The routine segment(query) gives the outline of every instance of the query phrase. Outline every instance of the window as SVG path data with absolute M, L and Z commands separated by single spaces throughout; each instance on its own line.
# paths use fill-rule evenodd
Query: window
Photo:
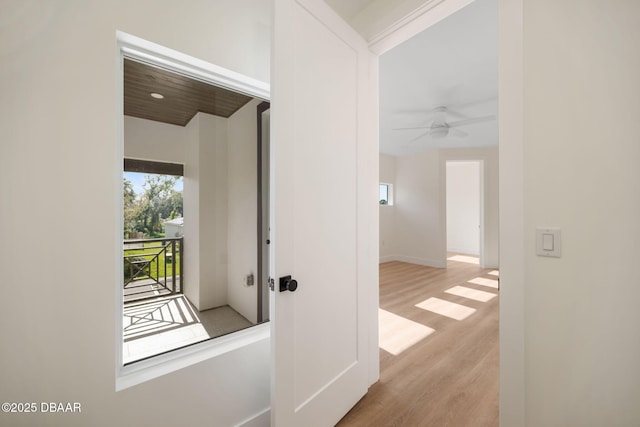
M 119 218 L 123 227 L 114 248 L 118 257 L 116 329 L 120 337 L 116 350 L 116 391 L 265 339 L 269 337 L 268 285 L 258 267 L 239 257 L 260 258 L 267 238 L 257 236 L 256 210 L 245 208 L 246 195 L 250 193 L 261 216 L 268 211 L 268 193 L 259 204 L 260 182 L 256 187 L 258 170 L 256 154 L 259 141 L 256 137 L 256 105 L 269 97 L 268 86 L 220 68 L 125 34 L 118 32 L 120 79 L 119 95 L 123 102 L 118 126 L 122 129 L 118 156 L 125 159 L 124 166 L 116 169 L 119 175 L 124 172 L 123 199 L 118 201 L 120 207 Z M 224 91 L 230 101 L 223 103 L 219 96 L 215 97 L 224 108 L 212 111 L 197 109 L 181 119 L 176 115 L 157 117 L 168 112 L 172 97 L 162 97 L 162 91 L 176 95 L 176 90 L 154 86 L 167 81 L 173 82 L 179 77 L 190 82 L 183 87 L 197 86 L 199 93 Z M 133 171 L 151 177 L 149 184 L 167 191 L 166 197 L 150 197 L 148 205 L 168 208 L 157 215 L 139 215 Z M 230 128 L 243 131 L 228 132 L 225 137 L 211 139 L 209 130 L 223 121 Z M 141 85 L 149 79 L 135 79 L 136 73 L 145 76 L 155 73 L 170 77 L 151 79 L 147 89 L 136 92 L 136 84 Z M 223 262 L 205 264 L 197 261 L 210 253 L 226 255 Z M 188 217 L 182 220 L 182 202 L 172 197 L 183 188 L 175 188 L 178 183 L 185 186 L 184 211 Z M 212 141 L 228 155 L 214 157 L 215 167 L 211 167 Z M 198 113 L 197 134 L 188 132 L 185 126 Z M 198 236 L 213 235 L 210 229 L 223 230 L 221 238 L 197 239 Z M 221 194 L 226 198 L 224 207 L 211 201 Z M 261 172 L 268 177 L 269 162 L 258 157 L 264 165 Z M 263 153 L 269 153 L 268 139 L 261 142 Z M 216 282 L 200 280 L 200 275 L 219 278 Z M 150 104 L 143 108 L 134 107 L 133 101 Z M 124 94 L 141 94 L 134 100 Z
M 380 183 L 379 188 L 379 205 L 393 205 L 393 188 L 392 184 L 384 183 Z

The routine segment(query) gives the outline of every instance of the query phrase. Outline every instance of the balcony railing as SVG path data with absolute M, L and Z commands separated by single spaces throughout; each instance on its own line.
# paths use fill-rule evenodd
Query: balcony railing
M 177 238 L 146 239 L 134 240 L 124 240 L 123 250 L 124 258 L 124 301 L 127 302 L 167 295 L 182 293 L 183 263 L 183 237 Z

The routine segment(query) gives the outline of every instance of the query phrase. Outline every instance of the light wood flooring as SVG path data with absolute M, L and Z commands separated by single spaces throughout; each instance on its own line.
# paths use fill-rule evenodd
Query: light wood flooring
M 349 413 L 339 422 L 338 426 L 388 426 L 483 427 L 498 426 L 499 357 L 498 342 L 499 299 L 497 270 L 480 269 L 477 264 L 452 260 L 451 253 L 447 269 L 439 269 L 398 262 L 381 263 L 380 270 L 381 346 L 380 355 L 381 378 Z M 465 261 L 474 261 L 464 257 L 452 257 Z

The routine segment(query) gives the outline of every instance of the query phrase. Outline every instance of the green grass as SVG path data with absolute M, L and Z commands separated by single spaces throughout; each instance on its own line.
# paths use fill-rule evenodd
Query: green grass
M 137 275 L 137 279 L 140 279 L 149 277 L 144 273 L 150 273 L 150 278 L 157 279 L 164 277 L 172 277 L 173 269 L 176 268 L 176 275 L 180 274 L 181 257 L 176 243 L 176 259 L 171 262 L 167 261 L 165 270 L 165 254 L 171 254 L 171 246 L 169 245 L 166 250 L 161 253 L 158 257 L 154 259 L 155 255 L 162 250 L 160 247 L 163 242 L 145 242 L 143 248 L 137 249 L 124 249 L 124 255 L 125 259 L 124 264 L 124 279 L 127 280 L 131 279 L 132 265 L 126 260 L 140 260 L 144 259 L 148 261 L 152 260 L 150 264 L 150 268 L 145 268 L 144 271 Z

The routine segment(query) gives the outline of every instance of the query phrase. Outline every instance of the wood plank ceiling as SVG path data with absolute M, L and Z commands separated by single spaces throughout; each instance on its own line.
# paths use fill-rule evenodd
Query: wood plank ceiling
M 124 114 L 129 116 L 162 122 L 176 125 L 185 126 L 198 111 L 227 118 L 252 99 L 251 97 L 218 87 L 170 71 L 124 58 Z M 163 99 L 152 98 L 151 93 L 157 93 L 163 95 Z

